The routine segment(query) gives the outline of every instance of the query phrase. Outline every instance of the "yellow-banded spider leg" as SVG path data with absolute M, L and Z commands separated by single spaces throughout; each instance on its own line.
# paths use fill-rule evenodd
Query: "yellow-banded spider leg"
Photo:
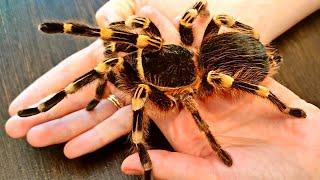
M 114 54 L 119 52 L 123 52 L 130 53 L 138 50 L 138 48 L 134 46 L 133 46 L 130 44 L 125 43 L 121 43 L 115 42 L 105 41 L 104 44 L 105 50 L 104 54 L 107 58 L 110 54 Z
M 95 70 L 91 70 L 91 71 L 82 76 L 70 84 L 63 90 L 56 94 L 48 100 L 38 105 L 38 107 L 30 108 L 19 111 L 18 114 L 19 116 L 24 117 L 31 116 L 37 114 L 41 112 L 45 112 L 47 111 L 57 104 L 67 96 L 67 94 L 71 94 L 75 92 L 87 84 L 95 80 L 96 79 L 101 77 L 101 74 Z
M 125 29 L 129 27 L 130 29 L 140 28 L 146 33 L 151 36 L 156 36 L 161 37 L 160 31 L 150 19 L 145 17 L 141 17 L 131 16 L 125 21 L 121 21 L 113 22 L 109 24 L 109 27 L 116 28 Z M 104 42 L 106 49 L 105 53 L 108 54 L 118 52 L 125 52 L 129 53 L 135 51 L 137 51 L 137 47 L 130 45 L 131 44 L 111 42 L 106 41 Z
M 69 34 L 85 36 L 92 37 L 99 37 L 100 35 L 100 29 L 91 27 L 81 24 L 69 22 L 68 23 L 54 22 L 47 22 L 39 25 L 39 30 L 41 30 L 43 32 L 51 34 L 56 33 L 65 33 Z
M 222 26 L 226 26 L 230 28 L 234 29 L 240 32 L 251 36 L 257 39 L 259 39 L 259 33 L 256 31 L 251 27 L 247 25 L 235 20 L 232 16 L 226 15 L 218 15 L 214 16 L 213 20 L 217 26 L 221 27 Z
M 124 43 L 128 43 L 134 45 L 139 48 L 143 48 L 148 47 L 158 49 L 162 48 L 163 44 L 163 39 L 159 37 L 155 36 L 150 36 L 142 34 L 138 34 L 124 31 L 116 29 L 109 28 L 105 27 L 107 28 L 101 28 L 100 33 L 102 39 L 108 41 L 114 41 Z
M 124 26 L 132 28 L 140 28 L 144 30 L 147 33 L 152 34 L 150 35 L 161 37 L 161 34 L 159 30 L 153 22 L 148 18 L 144 17 L 131 16 L 125 21 L 119 21 L 110 23 L 109 26 L 113 26 L 118 27 Z
M 209 126 L 201 117 L 197 109 L 197 107 L 196 103 L 191 94 L 189 94 L 182 98 L 182 103 L 185 108 L 189 111 L 190 111 L 198 127 L 205 135 L 212 149 L 217 153 L 218 157 L 222 160 L 224 164 L 228 166 L 232 166 L 233 162 L 231 156 L 224 150 L 221 147 L 218 143 L 214 136 L 212 134 L 209 128 Z
M 107 84 L 107 80 L 105 79 L 101 79 L 99 82 L 99 83 L 96 89 L 96 94 L 94 99 L 90 101 L 86 107 L 87 110 L 90 111 L 94 109 L 99 103 L 102 98 Z
M 204 41 L 206 41 L 206 38 L 210 39 L 212 35 L 217 35 L 220 29 L 220 26 L 219 26 L 215 23 L 213 19 L 209 22 L 209 23 L 205 31 L 204 36 Z
M 136 147 L 139 155 L 140 161 L 143 167 L 145 174 L 145 179 L 151 179 L 151 177 L 152 163 L 146 147 L 144 144 L 146 143 L 145 141 L 145 137 L 143 124 L 144 106 L 147 99 L 151 91 L 150 87 L 144 84 L 139 84 L 132 98 L 133 121 L 132 138 L 132 140 Z
M 265 50 L 266 48 L 266 52 L 269 58 L 269 62 L 271 67 L 277 67 L 279 63 L 281 63 L 283 59 L 281 55 L 280 55 L 278 50 L 274 47 L 271 45 L 266 45 Z
M 196 2 L 196 3 L 192 8 L 188 9 L 182 17 L 179 22 L 179 30 L 180 36 L 182 43 L 189 46 L 190 44 L 191 46 L 194 40 L 194 38 L 192 28 L 195 19 L 196 19 L 200 12 L 205 11 L 206 9 L 206 4 L 207 4 L 206 0 L 200 0 Z
M 151 36 L 156 36 L 161 37 L 161 34 L 159 30 L 156 26 L 150 19 L 145 17 L 141 17 L 131 16 L 125 21 L 125 25 L 132 28 L 139 28 L 143 29 L 146 33 L 153 35 Z
M 148 47 L 152 48 L 159 49 L 163 46 L 163 39 L 157 36 L 152 36 L 141 34 L 132 33 L 127 31 L 118 29 L 111 27 L 103 27 L 100 29 L 94 28 L 84 25 L 73 23 L 56 23 L 52 22 L 50 23 L 44 23 L 40 25 L 39 29 L 44 32 L 49 33 L 66 33 L 76 35 L 94 37 L 99 37 L 106 41 L 114 41 L 122 43 L 126 43 L 142 48 Z
M 260 85 L 256 85 L 244 82 L 238 81 L 229 76 L 222 73 L 217 73 L 211 70 L 208 74 L 207 79 L 208 83 L 214 86 L 216 84 L 217 84 L 225 88 L 233 88 L 241 90 L 257 95 L 261 97 L 266 98 L 276 105 L 281 112 L 288 114 L 292 116 L 300 118 L 304 118 L 307 116 L 305 112 L 301 109 L 297 108 L 292 108 L 287 106 L 266 87 Z
M 115 66 L 115 65 L 123 63 L 123 58 L 119 57 L 118 58 L 114 58 L 106 60 L 100 63 L 92 70 L 77 79 L 71 83 L 61 91 L 56 94 L 48 100 L 40 104 L 36 107 L 25 109 L 18 112 L 19 117 L 25 117 L 35 115 L 49 110 L 61 101 L 68 95 L 66 94 L 72 94 L 79 90 L 81 88 L 95 80 L 99 78 L 103 78 L 103 76 L 107 73 L 108 73 L 110 68 Z

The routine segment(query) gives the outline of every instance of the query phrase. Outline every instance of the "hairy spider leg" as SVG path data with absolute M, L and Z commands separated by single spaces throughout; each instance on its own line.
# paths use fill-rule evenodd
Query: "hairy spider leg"
M 271 45 L 266 45 L 265 47 L 267 56 L 269 57 L 269 61 L 271 70 L 273 70 L 273 69 L 278 67 L 279 63 L 281 63 L 283 60 L 282 56 L 280 55 L 278 50 L 274 47 Z
M 104 79 L 100 79 L 98 85 L 96 89 L 95 96 L 95 98 L 90 101 L 86 107 L 86 110 L 90 111 L 94 109 L 100 102 L 103 96 L 107 83 L 107 79 L 103 78 Z
M 220 28 L 221 26 L 225 26 L 236 30 L 241 33 L 246 34 L 253 37 L 257 39 L 259 39 L 259 35 L 260 36 L 258 32 L 254 30 L 255 29 L 251 27 L 236 20 L 231 16 L 229 15 L 217 15 L 215 16 L 214 16 L 212 21 Z
M 200 0 L 196 2 L 192 8 L 188 9 L 182 17 L 179 22 L 179 28 L 180 38 L 182 43 L 188 46 L 192 45 L 193 41 L 194 41 L 194 37 L 192 29 L 193 24 L 195 19 L 203 12 L 207 12 L 207 4 L 206 0 Z
M 255 38 L 255 39 L 259 39 L 259 33 L 256 31 L 251 27 L 236 20 L 231 16 L 227 15 L 215 15 L 209 23 L 204 34 L 204 38 L 209 38 L 213 35 L 217 35 L 219 31 L 222 26 L 227 26 L 225 27 L 231 28 L 239 32 L 240 33 L 248 35 Z
M 225 88 L 233 88 L 241 90 L 257 95 L 261 97 L 266 98 L 270 101 L 275 105 L 276 105 L 281 112 L 288 114 L 295 117 L 302 118 L 306 118 L 306 114 L 302 109 L 296 108 L 292 108 L 287 106 L 266 87 L 259 85 L 252 84 L 236 80 L 230 76 L 222 73 L 217 73 L 213 71 L 210 71 L 207 76 L 207 82 L 213 86 L 215 86 L 215 84 L 217 84 Z
M 131 44 L 115 42 L 111 41 L 104 41 L 104 45 L 105 49 L 104 54 L 106 56 L 110 56 L 110 54 L 114 55 L 119 52 L 131 53 L 132 52 L 137 51 L 138 48 L 134 46 L 131 45 Z
M 155 25 L 149 18 L 143 17 L 130 16 L 126 21 L 118 21 L 110 23 L 109 26 L 114 28 L 121 29 L 131 28 L 132 29 L 142 29 L 144 33 L 145 31 L 148 35 L 161 37 L 160 31 L 159 30 Z M 124 43 L 120 43 L 114 42 L 106 41 L 104 42 L 106 49 L 106 54 L 108 54 L 118 52 L 125 52 L 129 53 L 137 50 L 137 47 L 131 45 L 131 44 Z
M 149 18 L 143 17 L 130 16 L 126 21 L 119 21 L 113 22 L 109 24 L 109 27 L 120 29 L 130 28 L 133 29 L 141 29 L 146 33 L 149 35 L 154 36 L 161 37 L 160 31 L 159 30 L 155 25 Z M 111 41 L 104 41 L 104 45 L 106 49 L 105 51 L 105 55 L 113 54 L 119 52 L 123 52 L 130 53 L 138 50 L 138 48 L 130 44 Z
M 149 35 L 133 33 L 115 28 L 111 27 L 93 28 L 85 25 L 74 23 L 64 23 L 48 22 L 40 25 L 39 28 L 42 31 L 46 33 L 64 33 L 83 36 L 94 37 L 99 37 L 105 41 L 113 41 L 123 43 L 127 43 L 135 46 L 139 48 L 143 48 L 148 47 L 150 48 L 161 49 L 163 45 L 163 39 L 157 36 L 153 36 Z
M 80 77 L 68 85 L 61 91 L 56 94 L 48 100 L 40 104 L 36 107 L 25 109 L 19 111 L 18 114 L 21 117 L 25 117 L 35 115 L 49 110 L 65 98 L 68 94 L 72 94 L 79 90 L 81 88 L 97 79 L 101 79 L 109 72 L 111 68 L 119 64 L 120 66 L 123 62 L 123 58 L 121 57 L 116 57 L 118 58 L 114 58 L 108 59 L 100 63 L 93 69 Z
M 153 36 L 156 36 L 161 37 L 161 34 L 159 30 L 156 26 L 149 18 L 143 17 L 133 16 L 131 16 L 125 21 L 124 22 L 127 27 L 136 28 L 140 28 L 144 30 L 144 32 L 145 32 Z
M 209 126 L 201 117 L 197 109 L 197 105 L 194 99 L 191 94 L 189 94 L 182 98 L 182 103 L 185 108 L 191 113 L 198 127 L 205 135 L 212 149 L 217 153 L 218 157 L 222 160 L 224 164 L 230 167 L 233 163 L 232 159 L 228 152 L 227 152 L 221 148 L 214 136 L 212 134 L 209 128 Z
M 133 118 L 132 139 L 132 140 L 135 145 L 139 155 L 140 161 L 144 170 L 145 178 L 146 179 L 151 179 L 152 162 L 146 148 L 145 143 L 144 125 L 143 121 L 144 111 L 144 106 L 146 101 L 148 97 L 151 92 L 151 90 L 149 86 L 144 84 L 139 84 L 133 95 L 131 105 L 132 103 Z

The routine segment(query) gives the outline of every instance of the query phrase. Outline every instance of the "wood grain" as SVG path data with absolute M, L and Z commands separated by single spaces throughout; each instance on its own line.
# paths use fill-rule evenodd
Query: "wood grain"
M 136 177 L 123 175 L 120 170 L 121 162 L 128 153 L 129 144 L 126 136 L 91 154 L 72 160 L 65 158 L 62 152 L 63 145 L 57 145 L 39 149 L 33 148 L 23 140 L 14 140 L 5 135 L 4 125 L 8 117 L 7 109 L 10 102 L 26 87 L 33 81 L 66 57 L 90 44 L 93 40 L 83 39 L 77 39 L 67 36 L 58 36 L 54 38 L 44 36 L 37 31 L 37 25 L 45 20 L 80 20 L 87 23 L 94 24 L 94 13 L 106 0 L 89 1 L 83 0 L 57 0 L 53 1 L 47 0 L 1 0 L 0 5 L 0 77 L 1 81 L 0 90 L 1 94 L 0 113 L 1 117 L 0 134 L 0 179 L 139 179 Z M 320 13 L 319 10 L 276 40 L 285 59 L 280 71 L 276 78 L 300 96 L 315 105 L 320 106 L 320 85 L 319 81 L 320 73 L 320 53 L 319 49 L 320 41 Z M 168 145 L 157 145 L 163 148 L 168 148 Z M 160 134 L 159 130 L 153 134 Z

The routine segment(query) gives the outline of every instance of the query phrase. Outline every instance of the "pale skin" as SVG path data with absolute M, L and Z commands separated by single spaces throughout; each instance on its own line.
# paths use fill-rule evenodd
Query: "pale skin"
M 199 131 L 190 114 L 184 111 L 166 118 L 153 118 L 165 136 L 177 152 L 170 152 L 162 150 L 149 150 L 153 165 L 153 174 L 156 178 L 163 179 L 255 179 L 261 177 L 268 179 L 298 179 L 315 178 L 320 176 L 320 112 L 317 107 L 302 100 L 292 92 L 271 78 L 268 78 L 262 83 L 267 86 L 282 100 L 291 107 L 299 107 L 306 111 L 307 119 L 297 119 L 280 113 L 277 108 L 263 99 L 246 94 L 235 100 L 229 97 L 210 97 L 205 101 L 198 101 L 202 117 L 210 126 L 211 130 L 221 144 L 232 156 L 234 163 L 232 167 L 226 167 L 211 150 L 204 136 Z M 38 79 L 16 98 L 9 107 L 9 112 L 11 116 L 6 125 L 6 131 L 11 138 L 22 138 L 26 136 L 28 142 L 35 147 L 41 147 L 66 142 L 64 153 L 68 158 L 75 158 L 98 149 L 120 137 L 130 132 L 132 124 L 131 105 L 126 106 L 118 110 L 108 101 L 104 100 L 91 112 L 86 112 L 85 107 L 94 95 L 95 86 L 91 85 L 64 100 L 50 111 L 32 117 L 22 118 L 15 115 L 17 111 L 36 103 L 47 96 L 63 88 L 70 82 L 93 67 L 99 62 L 103 60 L 103 50 L 101 41 L 96 41 L 91 45 L 69 57 Z M 245 23 L 256 28 L 261 36 L 261 40 L 265 43 L 269 42 L 306 16 L 320 7 L 320 2 L 316 0 L 305 1 L 299 0 L 293 2 L 288 0 L 276 1 L 263 1 L 235 0 L 230 1 L 214 0 L 209 1 L 210 9 L 214 14 L 221 13 L 230 14 Z M 166 42 L 175 43 L 179 42 L 179 37 L 175 27 L 177 23 L 177 17 L 193 4 L 193 0 L 176 1 L 168 0 L 152 0 L 120 1 L 114 0 L 101 8 L 97 13 L 97 22 L 101 27 L 111 22 L 124 19 L 130 15 L 135 14 L 148 17 L 158 26 Z M 125 159 L 122 165 L 123 172 L 129 174 L 139 174 L 143 173 L 137 154 L 133 154 Z M 107 84 L 111 92 L 121 97 L 120 93 L 111 84 Z M 196 34 L 197 40 L 195 46 L 201 41 L 201 29 Z M 204 21 L 198 20 L 198 27 L 205 27 Z

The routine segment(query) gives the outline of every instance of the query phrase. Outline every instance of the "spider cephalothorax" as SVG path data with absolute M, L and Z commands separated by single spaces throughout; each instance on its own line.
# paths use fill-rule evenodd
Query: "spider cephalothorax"
M 217 15 L 212 18 L 205 31 L 201 45 L 197 53 L 190 48 L 194 41 L 193 30 L 194 20 L 199 16 L 210 18 L 205 0 L 200 0 L 181 17 L 179 28 L 182 44 L 165 44 L 158 29 L 147 17 L 132 17 L 125 21 L 111 23 L 108 27 L 98 28 L 92 28 L 85 25 L 73 23 L 45 23 L 40 25 L 40 30 L 47 33 L 65 33 L 93 37 L 100 37 L 105 43 L 106 60 L 100 63 L 92 70 L 77 79 L 51 98 L 37 107 L 21 110 L 18 115 L 24 117 L 47 111 L 69 94 L 75 93 L 80 88 L 95 80 L 99 81 L 95 98 L 87 105 L 87 110 L 92 110 L 101 100 L 107 81 L 114 83 L 116 87 L 130 97 L 133 111 L 133 122 L 132 139 L 139 153 L 140 160 L 147 175 L 150 176 L 152 165 L 145 144 L 145 135 L 143 131 L 148 110 L 149 111 L 170 111 L 178 106 L 187 109 L 192 115 L 200 130 L 204 133 L 212 148 L 227 167 L 232 165 L 231 156 L 223 150 L 211 133 L 207 124 L 200 116 L 194 98 L 198 97 L 205 98 L 222 89 L 235 89 L 251 93 L 268 99 L 284 113 L 297 117 L 306 117 L 305 112 L 300 109 L 288 107 L 282 102 L 266 87 L 259 85 L 279 62 L 281 58 L 275 49 L 263 45 L 258 39 L 258 34 L 249 26 L 239 22 L 227 15 Z M 218 32 L 223 25 L 235 31 L 219 34 Z M 151 104 L 158 109 L 148 109 L 146 104 Z M 126 52 L 126 56 L 117 56 L 117 52 Z M 141 30 L 137 34 L 136 28 Z

